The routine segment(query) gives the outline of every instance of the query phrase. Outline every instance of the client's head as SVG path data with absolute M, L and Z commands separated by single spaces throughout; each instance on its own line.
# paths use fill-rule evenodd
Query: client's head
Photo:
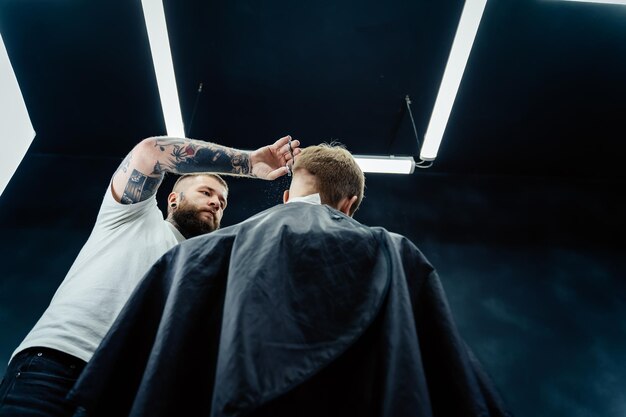
M 300 197 L 316 193 L 320 194 L 321 202 L 330 206 L 348 215 L 352 216 L 359 206 L 364 194 L 365 178 L 363 172 L 347 149 L 341 145 L 335 144 L 321 144 L 304 148 L 295 160 L 293 168 L 293 179 L 289 190 L 285 191 L 284 200 L 285 202 L 294 197 Z

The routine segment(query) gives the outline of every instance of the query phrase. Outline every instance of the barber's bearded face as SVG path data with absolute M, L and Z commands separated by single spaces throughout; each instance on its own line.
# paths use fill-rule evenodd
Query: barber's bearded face
M 176 223 L 182 230 L 183 234 L 188 238 L 197 236 L 215 231 L 219 228 L 221 218 L 215 213 L 213 213 L 209 210 L 196 207 L 190 203 L 184 201 L 179 206 L 172 214 L 172 216 Z
M 227 189 L 217 180 L 213 177 L 199 175 L 182 181 L 186 181 L 180 185 L 177 197 L 177 204 L 172 205 L 173 209 L 170 213 L 172 217 L 173 222 L 185 237 L 189 238 L 212 232 L 219 228 L 220 224 L 227 202 Z

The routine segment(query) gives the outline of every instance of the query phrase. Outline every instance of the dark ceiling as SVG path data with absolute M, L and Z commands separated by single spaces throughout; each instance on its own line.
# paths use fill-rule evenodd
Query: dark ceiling
M 164 1 L 183 115 L 190 136 L 251 150 L 289 132 L 309 145 L 334 138 L 343 142 L 355 153 L 418 155 L 418 150 L 407 115 L 402 113 L 405 94 L 411 97 L 419 136 L 425 132 L 462 8 L 463 1 L 319 1 L 314 3 L 286 1 Z M 465 174 L 604 177 L 621 176 L 626 105 L 626 7 L 543 0 L 531 1 L 489 0 L 437 160 L 431 171 Z M 165 133 L 140 1 L 5 1 L 0 2 L 0 28 L 38 135 L 29 152 L 48 155 L 121 158 L 140 138 Z M 197 97 L 198 84 L 203 82 L 203 92 Z M 191 125 L 191 117 L 197 98 L 197 109 Z
M 626 104 L 626 7 L 550 0 L 489 0 L 434 167 L 406 176 L 368 176 L 367 197 L 356 218 L 364 223 L 381 225 L 412 237 L 439 269 L 462 327 L 515 408 L 536 416 L 623 415 L 608 397 L 625 399 L 618 385 L 596 385 L 597 391 L 584 391 L 576 381 L 596 379 L 600 369 L 615 372 L 606 381 L 624 380 L 626 368 L 614 368 L 626 347 L 626 327 L 614 321 L 626 314 L 626 303 L 606 287 L 624 288 L 623 249 L 626 245 L 623 204 Z M 164 1 L 183 117 L 191 137 L 251 150 L 289 133 L 307 145 L 338 139 L 356 154 L 419 155 L 403 97 L 409 94 L 419 136 L 425 133 L 464 1 L 362 0 L 301 2 L 282 0 Z M 15 329 L 0 348 L 7 355 L 33 324 L 88 235 L 109 178 L 126 153 L 144 137 L 166 134 L 140 0 L 0 0 L 0 30 L 38 136 L 0 200 L 0 231 L 15 238 L 0 251 L 4 271 L 0 286 L 15 318 L 0 310 L 0 324 Z M 288 179 L 259 186 L 257 181 L 230 179 L 234 185 L 224 223 L 230 225 L 277 202 Z M 606 340 L 606 361 L 599 366 L 587 356 L 600 340 Z M 608 330 L 597 337 L 597 322 L 621 326 L 621 333 Z M 589 293 L 612 297 L 609 302 L 588 301 Z M 22 306 L 19 294 L 31 299 L 34 306 Z M 566 410 L 566 403 L 578 408 L 580 415 Z M 576 404 L 589 397 L 588 409 Z M 558 393 L 546 394 L 551 386 L 560 387 Z M 570 318 L 575 309 L 585 320 Z M 534 354 L 534 367 L 523 361 Z M 553 346 L 554 356 L 549 360 L 545 353 Z M 546 391 L 534 388 L 542 380 Z
M 314 3 L 286 1 L 164 1 L 183 117 L 189 136 L 244 149 L 254 149 L 289 133 L 307 145 L 338 139 L 356 154 L 418 155 L 419 151 L 403 99 L 409 95 L 419 137 L 425 133 L 462 8 L 463 1 L 319 1 Z M 626 107 L 626 7 L 547 0 L 525 1 L 489 0 L 434 167 L 413 175 L 434 174 L 612 179 L 623 178 L 624 130 Z M 37 136 L 6 192 L 31 186 L 33 176 L 70 180 L 72 199 L 62 198 L 52 186 L 43 190 L 51 218 L 70 213 L 77 203 L 89 207 L 101 198 L 103 183 L 134 144 L 146 136 L 166 134 L 140 0 L 92 1 L 4 0 L 0 2 L 0 29 L 25 99 Z M 44 221 L 28 211 L 36 202 L 23 199 L 10 205 L 10 221 Z M 4 195 L 0 207 L 9 206 Z

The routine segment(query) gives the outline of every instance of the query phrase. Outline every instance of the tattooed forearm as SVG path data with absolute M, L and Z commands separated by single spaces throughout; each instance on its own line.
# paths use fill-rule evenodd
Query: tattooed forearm
M 176 157 L 172 162 L 177 172 L 182 173 L 187 173 L 205 171 L 209 171 L 232 174 L 246 175 L 250 173 L 249 159 L 246 154 L 215 149 L 211 149 L 211 147 L 204 147 L 196 149 L 195 153 L 187 157 L 181 158 Z
M 162 153 L 154 168 L 155 173 L 160 173 L 164 171 L 169 171 L 181 174 L 197 172 L 213 172 L 240 175 L 251 175 L 251 165 L 248 153 L 201 141 L 164 138 L 156 138 L 155 145 Z
M 162 176 L 158 177 L 153 177 L 145 175 L 135 169 L 132 173 L 128 181 L 123 194 L 120 199 L 121 204 L 131 204 L 143 201 L 154 195 L 163 178 Z

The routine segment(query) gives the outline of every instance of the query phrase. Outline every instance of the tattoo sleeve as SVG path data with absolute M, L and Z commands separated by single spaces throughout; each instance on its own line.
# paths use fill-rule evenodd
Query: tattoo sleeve
M 155 138 L 154 145 L 161 154 L 154 168 L 155 174 L 167 171 L 181 174 L 199 172 L 211 172 L 235 175 L 251 175 L 251 166 L 248 153 L 214 144 L 197 140 L 170 138 Z
M 162 174 L 158 177 L 154 177 L 146 175 L 134 169 L 128 181 L 123 194 L 120 199 L 121 204 L 133 204 L 145 200 L 155 194 L 155 193 L 163 178 Z

